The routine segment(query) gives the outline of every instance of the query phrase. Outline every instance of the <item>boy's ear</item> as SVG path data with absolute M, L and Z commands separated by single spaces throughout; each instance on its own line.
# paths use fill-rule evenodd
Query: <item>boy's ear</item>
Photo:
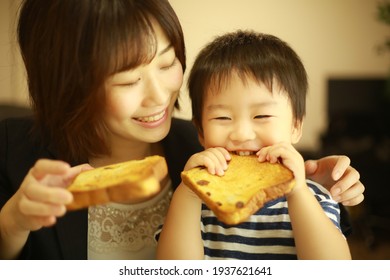
M 294 126 L 293 124 L 292 133 L 292 144 L 295 144 L 299 142 L 302 136 L 303 130 L 303 120 L 301 121 L 296 120 Z
M 193 124 L 196 128 L 198 135 L 198 140 L 202 147 L 204 147 L 204 140 L 203 131 L 201 127 L 200 126 L 199 124 L 198 126 L 193 118 L 192 121 Z
M 198 132 L 198 137 L 199 143 L 200 143 L 203 148 L 204 146 L 204 139 L 203 134 L 199 129 Z

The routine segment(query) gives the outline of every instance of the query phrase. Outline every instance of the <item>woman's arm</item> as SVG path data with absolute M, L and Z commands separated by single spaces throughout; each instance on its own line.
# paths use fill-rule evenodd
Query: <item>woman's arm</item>
M 65 188 L 75 176 L 83 170 L 92 168 L 88 165 L 82 165 L 72 168 L 66 162 L 44 159 L 37 161 L 27 174 L 18 190 L 6 203 L 2 208 L 0 212 L 0 259 L 15 259 L 18 257 L 26 243 L 29 235 L 31 231 L 39 230 L 43 227 L 49 227 L 56 223 L 57 218 L 63 216 L 66 212 L 66 205 L 72 201 L 72 194 L 68 191 Z

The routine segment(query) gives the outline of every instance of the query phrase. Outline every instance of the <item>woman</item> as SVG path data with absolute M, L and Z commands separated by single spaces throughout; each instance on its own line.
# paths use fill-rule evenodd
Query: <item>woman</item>
M 5 120 L 0 125 L 0 257 L 7 259 L 121 259 L 151 259 L 155 257 L 154 232 L 165 216 L 172 191 L 180 182 L 180 173 L 190 155 L 203 149 L 198 143 L 196 131 L 190 122 L 172 118 L 174 107 L 178 107 L 177 99 L 183 80 L 183 73 L 186 67 L 184 40 L 179 20 L 167 0 L 65 0 L 55 0 L 43 3 L 37 0 L 25 0 L 22 5 L 18 26 L 18 39 L 28 78 L 29 91 L 34 111 L 34 118 Z M 110 204 L 67 213 L 65 205 L 72 200 L 72 196 L 65 188 L 76 174 L 85 169 L 140 158 L 155 154 L 163 155 L 168 162 L 169 175 L 161 192 L 150 200 L 135 204 Z M 307 171 L 311 177 L 329 188 L 339 191 L 340 201 L 353 205 L 362 202 L 364 188 L 359 179 L 359 173 L 351 167 L 348 157 L 328 157 L 320 161 L 307 163 Z M 333 179 L 339 180 L 335 185 Z

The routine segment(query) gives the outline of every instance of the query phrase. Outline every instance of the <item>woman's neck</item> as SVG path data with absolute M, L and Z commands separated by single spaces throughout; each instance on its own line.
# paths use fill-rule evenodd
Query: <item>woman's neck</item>
M 162 155 L 162 150 L 159 143 L 135 143 L 132 145 L 128 145 L 122 146 L 116 145 L 112 145 L 113 149 L 112 150 L 111 155 L 95 158 L 89 159 L 89 164 L 94 167 L 98 167 L 121 162 L 132 160 L 137 160 L 142 159 L 148 156 L 155 155 Z

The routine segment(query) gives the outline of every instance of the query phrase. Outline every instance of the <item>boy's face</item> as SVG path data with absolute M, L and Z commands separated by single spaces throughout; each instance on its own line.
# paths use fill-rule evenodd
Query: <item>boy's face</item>
M 205 96 L 204 107 L 202 113 L 202 120 L 203 134 L 200 138 L 204 148 L 219 147 L 223 147 L 232 152 L 256 152 L 265 146 L 269 146 L 281 142 L 286 142 L 294 144 L 300 140 L 302 129 L 301 123 L 294 120 L 290 102 L 286 93 L 280 90 L 277 84 L 274 81 L 274 91 L 272 94 L 263 83 L 259 84 L 251 78 L 247 78 L 245 83 L 235 74 L 233 74 L 229 83 L 218 92 L 210 92 Z

